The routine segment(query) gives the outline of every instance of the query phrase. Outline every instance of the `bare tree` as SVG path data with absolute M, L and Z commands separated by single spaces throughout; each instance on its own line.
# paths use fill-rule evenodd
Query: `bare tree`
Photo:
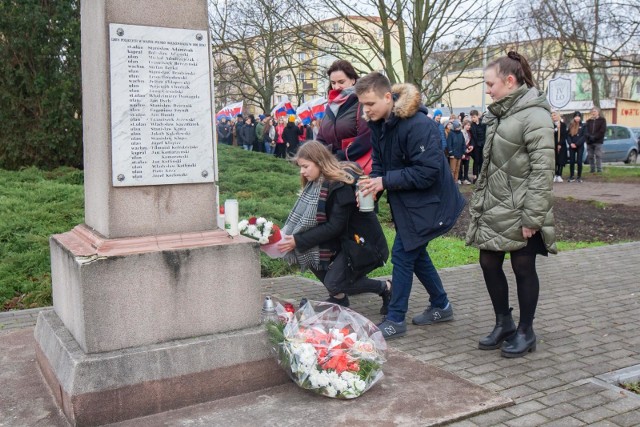
M 341 56 L 362 64 L 371 71 L 376 63 L 382 64 L 382 68 L 392 83 L 401 81 L 413 83 L 421 88 L 427 103 L 440 99 L 458 77 L 462 75 L 467 67 L 475 63 L 471 58 L 481 58 L 482 50 L 489 34 L 501 24 L 509 0 L 488 1 L 479 3 L 473 0 L 424 0 L 420 1 L 396 0 L 367 0 L 357 3 L 346 0 L 323 0 L 316 9 L 308 10 L 300 7 L 300 13 L 330 54 L 335 52 L 338 45 Z M 366 44 L 367 50 L 350 42 L 348 34 L 357 36 Z M 339 19 L 340 27 L 327 28 L 328 18 Z M 457 73 L 443 85 L 443 78 L 453 70 Z
M 608 95 L 610 81 L 607 77 L 608 70 L 617 67 L 638 67 L 638 63 L 633 59 L 638 57 L 632 54 L 639 48 L 640 24 L 637 18 L 640 11 L 640 3 L 635 0 L 592 0 L 579 4 L 570 0 L 536 0 L 531 5 L 531 12 L 539 17 L 543 30 L 556 35 L 568 58 L 575 60 L 589 76 L 593 103 L 599 108 L 602 90 Z
M 273 95 L 276 89 L 278 76 L 285 71 L 292 71 L 290 58 L 293 46 L 299 38 L 290 30 L 295 16 L 294 6 L 286 1 L 264 0 L 241 0 L 237 1 L 221 0 L 210 0 L 209 5 L 214 63 L 214 76 L 219 94 L 223 97 L 238 97 L 267 111 L 271 111 Z

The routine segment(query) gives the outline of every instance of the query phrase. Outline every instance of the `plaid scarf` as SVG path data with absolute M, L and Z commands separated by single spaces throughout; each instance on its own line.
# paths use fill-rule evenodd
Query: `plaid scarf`
M 313 228 L 327 221 L 326 210 L 326 201 L 328 196 L 330 181 L 326 181 L 322 177 L 316 181 L 307 183 L 288 217 L 282 230 L 284 234 L 291 235 L 298 234 Z M 301 251 L 296 248 L 285 255 L 285 259 L 291 264 L 297 263 L 301 266 L 301 270 L 304 271 L 310 267 L 320 270 L 327 269 L 331 258 L 334 254 L 330 250 L 315 246 L 305 251 Z
M 345 103 L 349 99 L 350 95 L 355 93 L 355 87 L 350 87 L 340 90 L 333 90 L 333 89 L 329 91 L 328 104 L 331 111 L 336 116 L 341 105 Z

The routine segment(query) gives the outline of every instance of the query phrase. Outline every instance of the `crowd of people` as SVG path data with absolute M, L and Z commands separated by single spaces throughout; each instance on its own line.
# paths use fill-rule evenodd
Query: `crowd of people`
M 302 190 L 283 227 L 284 237 L 278 245 L 287 260 L 313 272 L 327 289 L 329 302 L 349 307 L 349 296 L 369 291 L 382 297 L 380 330 L 387 340 L 406 334 L 406 318 L 414 274 L 429 294 L 429 306 L 411 320 L 414 325 L 428 325 L 453 320 L 453 307 L 427 249 L 430 241 L 452 229 L 466 202 L 457 184 L 475 184 L 469 207 L 471 219 L 465 243 L 478 248 L 481 269 L 496 318 L 494 329 L 477 343 L 480 350 L 501 349 L 502 357 L 520 357 L 537 348 L 533 325 L 540 287 L 535 264 L 536 256 L 556 252 L 552 203 L 553 176 L 560 176 L 568 155 L 571 166 L 571 180 L 581 180 L 580 157 L 586 143 L 593 171 L 601 169 L 597 147 L 601 123 L 595 110 L 593 121 L 583 124 L 579 113 L 568 127 L 552 111 L 543 94 L 535 85 L 527 59 L 514 51 L 484 68 L 487 91 L 494 101 L 483 115 L 475 110 L 442 120 L 441 110 L 430 112 L 423 104 L 419 90 L 411 84 L 391 84 L 384 75 L 374 72 L 360 78 L 350 63 L 339 59 L 327 69 L 330 85 L 324 119 L 305 126 L 292 117 L 275 120 L 268 116 L 239 118 L 233 123 L 221 122 L 218 127 L 219 142 L 292 159 L 300 169 Z M 359 197 L 373 196 L 376 201 L 386 192 L 396 236 L 390 251 L 375 212 L 364 212 L 359 209 Z M 520 315 L 518 325 L 514 322 L 503 265 L 507 252 L 515 275 Z M 390 252 L 393 268 L 391 280 L 371 280 L 366 275 L 385 262 Z M 579 166 L 574 176 L 574 163 Z

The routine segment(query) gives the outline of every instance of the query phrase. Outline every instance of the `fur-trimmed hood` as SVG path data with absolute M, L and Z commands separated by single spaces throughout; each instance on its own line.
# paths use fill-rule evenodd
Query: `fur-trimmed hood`
M 405 119 L 414 116 L 418 111 L 422 105 L 420 92 L 414 85 L 407 83 L 400 83 L 392 86 L 391 90 L 394 101 L 394 105 L 392 111 L 395 116 L 401 119 Z M 363 118 L 367 121 L 371 119 L 365 114 L 363 114 Z

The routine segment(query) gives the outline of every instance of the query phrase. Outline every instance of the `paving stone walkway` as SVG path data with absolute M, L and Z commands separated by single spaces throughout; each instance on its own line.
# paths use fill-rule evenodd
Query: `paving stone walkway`
M 540 256 L 538 264 L 541 287 L 540 300 L 534 326 L 538 339 L 537 351 L 519 359 L 503 359 L 498 351 L 482 351 L 477 349 L 477 341 L 492 329 L 494 317 L 479 266 L 475 265 L 439 270 L 454 307 L 455 321 L 423 327 L 409 325 L 408 335 L 388 342 L 390 346 L 408 353 L 430 364 L 442 368 L 513 399 L 517 405 L 487 413 L 453 424 L 457 426 L 640 426 L 640 397 L 608 384 L 603 375 L 625 368 L 640 377 L 640 242 L 636 242 L 567 252 L 545 258 Z M 324 299 L 326 292 L 318 282 L 298 277 L 262 279 L 264 293 L 295 300 L 305 297 L 312 299 Z M 34 326 L 38 309 L 0 314 L 0 331 Z M 380 300 L 378 296 L 360 295 L 351 298 L 352 307 L 377 323 Z M 421 312 L 428 303 L 428 295 L 416 280 L 410 303 L 409 318 Z M 511 297 L 516 319 L 518 314 L 514 280 L 508 261 L 504 266 L 511 284 Z

